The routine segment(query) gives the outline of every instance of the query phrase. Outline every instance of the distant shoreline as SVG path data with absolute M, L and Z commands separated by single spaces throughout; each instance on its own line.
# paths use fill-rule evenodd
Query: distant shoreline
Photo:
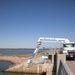
M 0 48 L 0 50 L 34 50 L 36 48 Z
M 37 48 L 0 48 L 0 50 L 35 50 Z M 41 48 L 38 50 L 48 50 L 50 48 L 43 48 L 45 49 Z

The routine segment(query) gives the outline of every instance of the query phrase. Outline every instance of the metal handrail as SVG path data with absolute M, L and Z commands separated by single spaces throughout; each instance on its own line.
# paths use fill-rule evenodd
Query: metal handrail
M 65 62 L 62 60 L 60 60 L 60 63 L 58 75 L 74 75 L 72 71 L 70 69 L 66 63 L 67 62 Z

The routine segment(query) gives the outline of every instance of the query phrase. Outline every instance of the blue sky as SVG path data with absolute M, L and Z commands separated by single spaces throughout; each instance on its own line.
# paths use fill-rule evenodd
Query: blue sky
M 75 41 L 75 0 L 0 0 L 0 48 L 20 48 L 24 47 L 22 48 L 35 47 L 36 45 L 36 43 L 39 37 L 45 37 L 62 38 L 67 38 L 71 40 L 71 41 Z

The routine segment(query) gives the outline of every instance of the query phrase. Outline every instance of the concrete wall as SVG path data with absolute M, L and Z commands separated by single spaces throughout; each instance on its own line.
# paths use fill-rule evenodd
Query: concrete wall
M 60 60 L 64 60 L 62 61 L 66 62 L 66 58 L 64 54 L 56 54 L 56 75 L 58 75 L 59 68 L 60 64 Z
M 32 67 L 29 67 L 25 64 L 27 63 L 21 63 L 23 64 L 19 64 L 9 68 L 10 69 L 8 69 L 4 71 L 11 72 L 16 72 L 29 73 L 39 73 L 48 72 L 52 72 L 52 70 L 53 64 L 46 63 L 37 65 Z
M 21 63 L 23 64 L 19 64 L 9 68 L 10 69 L 8 69 L 4 71 L 11 72 L 16 72 L 29 73 L 41 73 L 42 71 L 42 66 L 38 65 L 33 67 L 29 67 L 25 64 L 27 63 Z

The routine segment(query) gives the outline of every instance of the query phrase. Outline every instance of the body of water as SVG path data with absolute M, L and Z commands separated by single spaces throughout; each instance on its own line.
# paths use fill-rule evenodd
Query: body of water
M 0 50 L 0 54 L 5 55 L 12 55 L 25 54 L 33 54 L 34 50 Z M 44 50 L 39 50 L 38 53 L 43 51 Z
M 0 75 L 32 75 L 34 74 L 29 74 L 17 73 L 13 73 L 3 72 L 3 70 L 4 70 L 8 68 L 10 68 L 8 67 L 12 65 L 12 63 L 10 62 L 4 61 L 0 61 Z M 0 50 L 0 54 L 5 55 L 14 55 L 27 54 L 33 54 L 34 50 Z M 42 52 L 42 50 L 39 50 L 39 52 Z M 35 73 L 35 75 L 36 75 L 36 74 Z

